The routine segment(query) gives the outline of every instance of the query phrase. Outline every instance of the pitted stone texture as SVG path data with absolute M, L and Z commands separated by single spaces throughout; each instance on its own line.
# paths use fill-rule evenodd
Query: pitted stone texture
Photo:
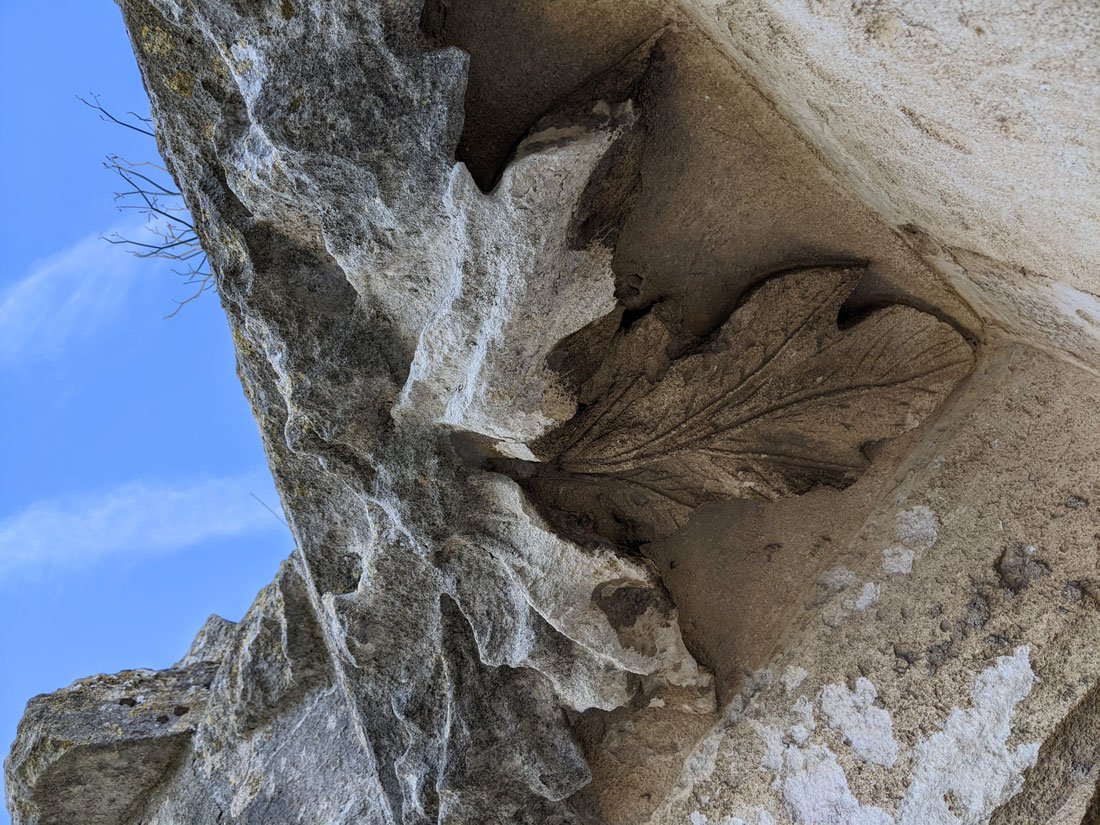
M 211 723 L 197 735 L 187 771 L 148 808 L 154 821 L 220 816 L 227 822 L 290 821 L 322 808 L 337 822 L 573 821 L 575 814 L 564 801 L 591 776 L 564 713 L 628 705 L 640 688 L 685 690 L 696 714 L 713 709 L 711 680 L 683 646 L 673 608 L 650 569 L 606 546 L 582 547 L 552 534 L 513 482 L 480 466 L 489 455 L 527 456 L 527 442 L 574 413 L 572 398 L 545 363 L 557 342 L 613 308 L 609 249 L 581 236 L 608 158 L 636 125 L 629 99 L 607 100 L 578 126 L 530 134 L 495 191 L 484 195 L 452 157 L 461 119 L 465 57 L 456 51 L 422 48 L 417 2 L 247 4 L 166 1 L 122 3 L 154 109 L 160 143 L 198 221 L 236 341 L 241 377 L 256 413 L 299 550 L 235 632 L 215 684 Z M 608 587 L 648 591 L 645 608 L 616 627 L 594 599 Z M 290 779 L 303 769 L 285 761 L 298 729 L 329 778 L 322 787 Z M 326 742 L 321 730 L 330 723 L 344 733 Z
M 186 667 L 163 671 L 138 670 L 84 679 L 60 691 L 32 699 L 19 726 L 18 737 L 5 764 L 8 783 L 8 802 L 15 821 L 29 825 L 63 825 L 80 822 L 96 825 L 125 822 L 140 813 L 153 790 L 182 763 L 197 723 L 204 713 L 217 664 L 201 662 Z
M 1100 381 L 1044 354 L 1021 348 L 990 354 L 916 449 L 909 463 L 851 543 L 837 550 L 835 565 L 816 599 L 807 599 L 767 672 L 805 672 L 804 678 L 746 681 L 705 743 L 713 755 L 706 770 L 687 764 L 681 786 L 683 794 L 651 820 L 660 825 L 680 824 L 694 812 L 714 823 L 756 806 L 784 825 L 1017 823 L 1085 821 L 1096 784 L 1093 772 L 1096 695 L 1100 687 L 1100 613 L 1079 583 L 1096 580 L 1097 513 L 1065 503 L 1089 498 L 1100 474 L 1094 407 L 1100 400 Z M 908 572 L 882 570 L 882 549 L 903 540 L 919 553 Z M 865 581 L 877 585 L 880 597 L 863 612 L 847 600 Z

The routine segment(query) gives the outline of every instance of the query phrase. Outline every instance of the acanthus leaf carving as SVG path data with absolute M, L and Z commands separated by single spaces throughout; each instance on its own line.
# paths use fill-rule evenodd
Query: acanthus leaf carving
M 576 517 L 583 529 L 626 543 L 653 540 L 681 526 L 694 508 L 708 501 L 736 498 L 776 499 L 803 493 L 820 484 L 844 488 L 860 476 L 868 463 L 860 447 L 911 430 L 932 413 L 973 365 L 972 351 L 959 332 L 931 315 L 906 305 L 879 308 L 847 329 L 838 327 L 838 312 L 864 272 L 860 267 L 813 267 L 775 277 L 757 288 L 705 342 L 683 355 L 669 354 L 674 342 L 667 326 L 653 310 L 614 335 L 601 365 L 581 387 L 579 414 L 532 445 L 541 462 L 531 468 L 525 486 L 550 508 Z

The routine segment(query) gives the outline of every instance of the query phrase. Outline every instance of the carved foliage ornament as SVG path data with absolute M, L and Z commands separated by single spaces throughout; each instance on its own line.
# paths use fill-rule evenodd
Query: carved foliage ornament
M 525 487 L 557 515 L 568 514 L 580 527 L 620 542 L 653 540 L 681 526 L 694 508 L 708 501 L 736 498 L 774 499 L 803 493 L 817 485 L 844 487 L 855 481 L 867 466 L 863 445 L 911 430 L 933 412 L 973 364 L 972 351 L 959 332 L 927 313 L 899 304 L 876 310 L 847 329 L 838 327 L 838 312 L 863 273 L 861 268 L 819 267 L 799 270 L 770 279 L 750 294 L 715 333 L 695 349 L 677 357 L 669 355 L 673 337 L 664 322 L 652 311 L 612 337 L 601 366 L 581 385 L 579 413 L 532 445 L 542 463 L 531 468 Z

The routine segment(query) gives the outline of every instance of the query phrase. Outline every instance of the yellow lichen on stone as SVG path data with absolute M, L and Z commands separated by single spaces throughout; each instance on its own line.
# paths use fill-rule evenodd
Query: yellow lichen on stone
M 193 89 L 194 77 L 190 73 L 182 71 L 177 71 L 171 77 L 168 82 L 169 87 L 175 92 L 181 96 L 191 98 Z
M 252 342 L 244 333 L 241 327 L 235 325 L 231 329 L 231 333 L 237 353 L 244 355 L 250 355 L 254 353 L 255 349 Z
M 242 38 L 237 41 L 236 48 L 232 50 L 233 58 L 233 69 L 238 77 L 243 76 L 251 72 L 254 65 L 249 53 L 249 45 L 246 39 Z M 245 56 L 238 56 L 237 51 L 243 52 Z
M 172 39 L 166 31 L 158 27 L 144 25 L 141 30 L 141 43 L 145 51 L 155 57 L 164 57 L 170 54 L 173 49 Z
M 210 62 L 215 75 L 219 81 L 226 83 L 231 81 L 231 76 L 225 64 L 222 60 L 216 59 Z

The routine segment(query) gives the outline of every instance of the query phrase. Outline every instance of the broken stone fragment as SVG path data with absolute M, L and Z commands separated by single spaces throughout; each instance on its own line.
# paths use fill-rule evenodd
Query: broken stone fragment
M 36 697 L 29 702 L 5 768 L 8 781 L 8 801 L 15 821 L 21 825 L 115 825 L 139 814 L 151 791 L 181 762 L 197 724 L 204 714 L 217 663 L 199 662 L 189 666 L 161 671 L 135 670 L 84 679 L 54 693 Z
M 217 710 L 227 709 L 233 722 L 225 722 L 238 736 L 247 736 L 256 728 L 267 722 L 278 712 L 298 702 L 311 691 L 331 680 L 331 670 L 325 643 L 311 608 L 297 558 L 293 557 L 283 563 L 273 583 L 263 589 L 241 622 L 230 631 L 222 629 L 220 637 L 232 641 L 232 646 L 203 653 L 220 653 L 227 665 L 219 672 L 213 687 Z M 209 620 L 196 644 L 207 642 Z
M 234 643 L 238 625 L 217 615 L 211 615 L 201 628 L 184 657 L 175 664 L 175 668 L 182 668 L 201 662 L 220 662 Z

